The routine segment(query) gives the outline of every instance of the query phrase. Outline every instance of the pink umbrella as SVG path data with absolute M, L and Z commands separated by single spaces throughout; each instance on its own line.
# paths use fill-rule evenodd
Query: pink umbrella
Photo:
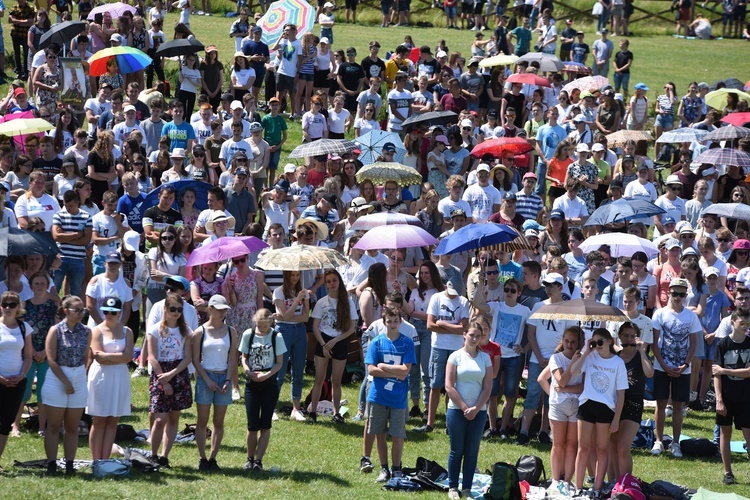
M 723 122 L 728 123 L 737 126 L 741 127 L 750 122 L 750 112 L 737 112 L 735 113 L 731 113 L 720 120 Z
M 506 81 L 512 83 L 518 83 L 534 85 L 539 86 L 550 87 L 551 85 L 547 78 L 540 77 L 532 73 L 516 73 L 508 77 Z
M 377 249 L 396 249 L 427 246 L 435 244 L 439 241 L 421 227 L 410 225 L 397 225 L 380 226 L 369 230 L 359 241 L 353 248 L 364 250 Z
M 190 255 L 187 262 L 187 266 L 194 266 L 207 263 L 212 263 L 223 262 L 229 259 L 236 257 L 244 256 L 250 253 L 258 251 L 269 246 L 266 243 L 254 236 L 244 236 L 240 237 L 221 237 L 208 244 L 202 246 L 194 250 Z
M 412 225 L 424 228 L 423 224 L 419 218 L 410 215 L 398 213 L 381 212 L 363 216 L 357 219 L 351 227 L 352 230 L 359 231 L 366 231 L 377 227 L 389 225 Z

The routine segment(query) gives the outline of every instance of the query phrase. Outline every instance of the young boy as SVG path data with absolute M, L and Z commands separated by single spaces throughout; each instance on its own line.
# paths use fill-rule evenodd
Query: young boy
M 308 170 L 306 166 L 302 165 L 296 167 L 296 181 L 290 185 L 289 194 L 292 196 L 299 196 L 299 201 L 293 212 L 294 219 L 293 222 L 296 222 L 296 220 L 300 215 L 310 204 L 313 198 L 315 188 L 307 182 Z
M 373 377 L 367 399 L 368 403 L 367 413 L 368 419 L 367 434 L 376 436 L 378 454 L 381 464 L 381 471 L 376 481 L 385 482 L 391 477 L 402 477 L 401 460 L 406 432 L 408 380 L 409 371 L 416 360 L 413 340 L 399 331 L 402 321 L 399 308 L 391 305 L 384 307 L 383 319 L 386 329 L 385 334 L 381 334 L 372 340 L 368 349 L 365 362 L 368 366 L 368 376 Z M 391 456 L 392 460 L 392 471 L 388 467 L 388 455 L 386 433 L 390 434 L 392 442 Z
M 703 338 L 698 340 L 703 343 L 703 354 L 697 361 L 695 369 L 695 379 L 691 386 L 691 390 L 689 408 L 703 410 L 704 406 L 703 402 L 710 383 L 712 372 L 712 366 L 716 350 L 715 333 L 722 319 L 727 316 L 730 302 L 727 296 L 720 287 L 720 274 L 717 268 L 710 266 L 702 270 L 709 289 L 703 314 L 700 319 L 703 327 Z M 702 371 L 699 389 L 697 377 Z
M 378 117 L 382 106 L 382 98 L 380 94 L 382 80 L 379 76 L 374 76 L 369 79 L 369 85 L 368 89 L 364 90 L 358 95 L 357 100 L 358 105 L 357 112 L 357 118 L 362 118 L 364 115 L 364 109 L 367 104 L 372 103 L 375 108 L 374 116 Z
M 732 424 L 741 429 L 746 443 L 750 441 L 750 361 L 750 339 L 747 334 L 750 323 L 750 310 L 742 308 L 735 311 L 731 316 L 732 332 L 730 336 L 720 339 L 717 346 L 716 364 L 712 367 L 716 394 L 716 422 L 720 427 L 720 451 L 725 473 L 723 483 L 727 485 L 734 484 L 735 480 L 731 466 L 731 453 L 730 448 L 732 433 Z
M 143 230 L 142 219 L 143 215 L 142 211 L 138 209 L 140 205 L 145 199 L 145 195 L 139 191 L 138 181 L 133 172 L 126 172 L 122 178 L 122 183 L 124 194 L 118 199 L 116 209 L 119 214 L 123 214 L 127 219 L 127 227 L 142 234 Z
M 122 237 L 129 228 L 127 226 L 127 215 L 115 212 L 119 201 L 115 192 L 108 191 L 103 194 L 103 210 L 97 213 L 92 219 L 92 240 L 94 244 L 93 271 L 93 276 L 105 272 L 105 256 L 111 253 L 117 252 Z
M 267 114 L 260 120 L 263 127 L 263 139 L 270 145 L 270 154 L 268 162 L 268 175 L 267 180 L 269 189 L 275 184 L 276 172 L 280 158 L 282 146 L 287 141 L 287 125 L 284 117 L 279 114 L 281 108 L 279 98 L 273 97 L 267 101 L 271 112 Z

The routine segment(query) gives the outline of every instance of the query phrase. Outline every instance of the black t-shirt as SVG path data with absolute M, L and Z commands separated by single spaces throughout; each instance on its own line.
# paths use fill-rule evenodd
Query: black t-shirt
M 361 63 L 362 70 L 368 79 L 374 76 L 378 76 L 384 79 L 385 69 L 385 62 L 379 58 L 375 62 L 368 56 L 363 59 Z
M 136 118 L 138 122 L 145 121 L 143 120 L 149 119 L 150 115 L 150 110 L 148 106 L 144 103 L 142 101 L 136 100 L 136 102 L 132 103 L 136 110 Z
M 623 66 L 629 62 L 633 60 L 633 55 L 631 51 L 619 51 L 615 56 L 615 62 L 618 68 Z M 629 68 L 620 72 L 623 74 L 629 74 L 630 71 Z
M 523 123 L 524 107 L 525 96 L 522 94 L 515 95 L 508 91 L 503 97 L 507 102 L 509 106 L 514 108 L 516 112 L 516 117 L 514 121 L 515 126 L 521 128 L 523 127 Z
M 350 91 L 356 90 L 359 86 L 359 82 L 366 75 L 361 65 L 354 63 L 344 62 L 339 67 L 337 73 L 341 78 L 345 88 Z
M 32 170 L 41 170 L 45 175 L 46 182 L 53 183 L 55 175 L 61 172 L 62 164 L 62 160 L 56 156 L 51 160 L 46 160 L 41 157 L 38 158 L 32 162 Z
M 182 216 L 180 212 L 171 207 L 166 211 L 161 210 L 157 205 L 147 208 L 143 215 L 144 225 L 152 225 L 155 231 L 160 232 L 168 225 L 175 225 L 178 221 L 182 223 Z
M 563 30 L 561 34 L 561 38 L 570 39 L 575 40 L 578 31 L 570 27 L 568 27 Z M 573 41 L 567 43 L 561 43 L 561 52 L 568 53 L 572 47 Z
M 642 400 L 645 393 L 646 377 L 643 369 L 641 357 L 640 353 L 636 353 L 634 357 L 629 362 L 625 363 L 628 379 L 629 386 L 625 393 L 626 398 Z
M 132 284 L 134 281 L 135 272 L 136 264 L 136 252 L 132 252 L 130 255 L 122 254 L 123 261 L 122 270 L 124 278 L 128 280 Z
M 548 296 L 543 286 L 536 290 L 531 290 L 525 285 L 521 294 L 518 299 L 518 303 L 523 305 L 531 309 L 539 302 L 546 300 Z
M 97 173 L 109 173 L 113 164 L 113 160 L 110 156 L 110 161 L 106 161 L 96 152 L 90 152 L 88 158 L 88 164 L 94 167 L 94 171 Z M 91 200 L 101 206 L 103 194 L 107 191 L 109 186 L 107 181 L 96 180 L 88 178 L 92 185 L 92 189 Z
M 742 342 L 738 343 L 732 340 L 731 336 L 719 339 L 716 352 L 716 358 L 715 362 L 721 367 L 731 369 L 742 369 L 747 367 L 750 362 L 750 337 L 744 337 Z M 745 402 L 750 395 L 750 379 L 730 376 L 722 375 L 722 395 L 723 399 L 740 402 Z
M 508 31 L 506 27 L 502 26 L 495 27 L 494 34 L 495 38 L 497 41 L 497 45 L 498 53 L 511 54 L 507 41 L 507 35 Z
M 439 75 L 440 69 L 441 68 L 439 62 L 434 58 L 430 61 L 419 60 L 417 67 L 419 76 L 426 75 L 428 79 L 432 79 L 435 75 Z M 434 87 L 434 83 L 427 87 L 430 92 Z

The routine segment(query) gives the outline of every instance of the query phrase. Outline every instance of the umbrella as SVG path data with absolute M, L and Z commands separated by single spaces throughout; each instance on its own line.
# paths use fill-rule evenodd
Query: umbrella
M 386 181 L 393 181 L 402 187 L 406 187 L 422 183 L 422 176 L 418 171 L 411 167 L 394 162 L 378 162 L 365 166 L 357 172 L 356 177 L 357 182 L 360 183 L 366 179 L 370 180 L 376 185 L 384 185 Z
M 743 126 L 750 123 L 750 112 L 737 112 L 735 113 L 731 113 L 720 120 L 724 122 L 732 124 L 738 126 Z
M 727 78 L 722 80 L 718 80 L 712 83 L 709 87 L 710 90 L 716 90 L 719 84 L 724 84 L 726 88 L 731 89 L 743 90 L 744 85 L 741 81 L 736 78 Z
M 582 91 L 594 89 L 598 89 L 610 83 L 606 77 L 597 75 L 595 76 L 588 76 L 574 80 L 565 85 L 562 89 L 566 91 L 570 94 L 571 91 L 575 89 Z
M 176 191 L 175 201 L 171 207 L 180 211 L 179 202 L 182 190 L 188 188 L 192 188 L 196 194 L 196 198 L 195 207 L 201 210 L 208 209 L 207 198 L 208 191 L 212 186 L 205 182 L 193 180 L 181 180 L 177 181 L 172 181 L 166 184 L 174 187 Z M 161 188 L 161 186 L 152 190 L 140 204 L 133 208 L 128 216 L 128 220 L 133 221 L 141 221 L 144 213 L 147 209 L 158 204 L 158 199 Z
M 531 315 L 529 319 L 566 320 L 576 320 L 580 322 L 604 321 L 622 321 L 627 318 L 620 309 L 593 300 L 581 299 L 572 300 L 543 305 Z
M 501 243 L 496 245 L 492 245 L 484 248 L 491 251 L 509 252 L 513 252 L 521 250 L 533 250 L 533 248 L 524 235 L 516 228 L 508 226 L 508 228 L 517 233 L 517 238 L 505 243 Z
M 714 214 L 720 217 L 724 217 L 736 219 L 750 220 L 750 206 L 743 203 L 720 203 L 718 204 L 713 204 L 703 210 L 701 214 Z
M 654 139 L 652 135 L 647 131 L 629 130 L 620 130 L 606 136 L 609 146 L 623 146 L 627 141 L 632 140 L 637 142 L 640 141 L 653 141 Z
M 413 47 L 409 54 L 408 59 L 414 63 L 415 64 L 417 64 L 421 56 L 420 47 Z
M 441 240 L 434 253 L 435 255 L 450 254 L 482 248 L 509 242 L 517 238 L 520 234 L 504 224 L 486 223 L 479 224 L 473 223 L 462 228 Z
M 425 113 L 413 115 L 402 122 L 402 127 L 406 127 L 414 125 L 418 125 L 427 127 L 434 125 L 449 125 L 458 122 L 458 115 L 452 111 L 433 111 Z
M 411 225 L 424 228 L 423 224 L 417 217 L 410 215 L 398 213 L 380 212 L 359 217 L 350 228 L 355 231 L 366 231 L 376 227 L 399 224 L 404 225 Z
M 318 246 L 301 245 L 297 245 L 268 251 L 257 260 L 256 267 L 260 268 L 266 271 L 298 271 L 328 269 L 334 269 L 340 266 L 347 264 L 347 259 L 339 252 L 330 248 Z
M 0 230 L 0 257 L 32 255 L 55 255 L 59 253 L 59 247 L 52 237 L 50 232 L 34 232 L 18 228 L 5 227 Z
M 268 247 L 266 243 L 254 236 L 244 236 L 240 237 L 222 237 L 215 240 L 194 250 L 190 255 L 187 262 L 187 266 L 194 266 L 207 263 L 212 263 L 223 262 L 229 259 L 246 255 L 253 252 L 256 252 Z
M 564 61 L 562 70 L 563 72 L 574 73 L 585 75 L 591 75 L 591 69 L 583 63 L 579 63 L 571 61 Z
M 262 40 L 267 45 L 272 46 L 281 37 L 284 25 L 291 22 L 297 26 L 297 38 L 300 39 L 304 33 L 312 30 L 315 19 L 315 8 L 304 0 L 281 0 L 273 3 L 271 5 L 263 16 L 256 24 L 263 29 Z
M 705 101 L 707 105 L 717 110 L 721 111 L 725 109 L 727 105 L 727 95 L 731 93 L 736 94 L 741 99 L 749 103 L 750 103 L 750 95 L 742 91 L 733 89 L 723 88 L 707 93 L 705 96 Z
M 421 227 L 405 224 L 397 225 L 380 226 L 369 230 L 359 241 L 353 248 L 364 250 L 377 249 L 396 249 L 429 246 L 438 243 L 438 240 Z
M 95 19 L 96 14 L 108 12 L 113 19 L 120 17 L 127 11 L 130 11 L 134 16 L 137 12 L 136 7 L 131 6 L 126 3 L 120 2 L 116 2 L 114 3 L 105 3 L 94 8 L 88 13 L 87 19 L 91 21 Z
M 517 83 L 528 84 L 538 86 L 551 87 L 550 83 L 548 79 L 541 77 L 532 73 L 516 73 L 508 77 L 506 81 L 512 83 Z
M 744 127 L 732 125 L 728 125 L 716 129 L 705 136 L 704 141 L 711 141 L 715 142 L 726 141 L 731 141 L 735 139 L 746 137 L 750 136 L 750 129 Z
M 606 233 L 588 237 L 580 246 L 584 254 L 597 250 L 603 245 L 608 245 L 611 249 L 611 256 L 614 257 L 626 256 L 630 257 L 636 252 L 641 251 L 652 257 L 658 253 L 657 247 L 649 240 L 641 238 L 631 234 L 626 234 L 618 233 L 614 235 L 610 233 Z
M 479 62 L 479 67 L 490 67 L 510 65 L 515 63 L 520 57 L 513 55 L 500 54 L 498 55 L 486 58 Z
M 51 130 L 55 128 L 51 123 L 44 119 L 38 118 L 24 118 L 8 120 L 6 116 L 6 121 L 0 124 L 0 135 L 14 136 L 39 133 Z
M 294 148 L 287 157 L 294 158 L 311 157 L 323 155 L 340 154 L 349 152 L 357 148 L 357 144 L 352 141 L 341 139 L 322 139 L 308 143 L 304 143 Z
M 204 50 L 204 45 L 194 38 L 189 38 L 185 39 L 178 39 L 169 41 L 161 44 L 155 53 L 156 56 L 161 57 L 174 57 L 191 55 Z
M 539 72 L 560 72 L 563 68 L 563 64 L 557 56 L 540 52 L 529 52 L 519 58 L 519 61 L 535 62 L 539 63 Z
M 391 143 L 396 149 L 394 160 L 398 162 L 402 161 L 405 156 L 406 152 L 403 142 L 395 132 L 388 132 L 376 129 L 371 131 L 366 134 L 355 139 L 354 141 L 362 152 L 359 156 L 359 160 L 365 165 L 374 163 L 379 155 L 381 155 L 383 146 L 387 143 Z
M 515 137 L 502 137 L 499 138 L 487 140 L 479 144 L 472 149 L 471 155 L 476 158 L 480 158 L 486 154 L 490 154 L 496 158 L 501 158 L 505 152 L 511 152 L 515 155 L 520 155 L 532 150 L 533 148 L 526 139 Z
M 735 149 L 723 148 L 714 148 L 706 151 L 693 160 L 696 163 L 703 163 L 715 165 L 720 165 L 744 167 L 750 167 L 750 155 Z
M 672 130 L 663 133 L 656 141 L 658 143 L 674 143 L 691 142 L 696 141 L 701 142 L 708 133 L 708 131 L 689 127 L 684 127 Z
M 144 69 L 152 64 L 152 58 L 136 48 L 127 46 L 121 46 L 102 49 L 89 58 L 90 72 L 90 76 L 101 76 L 107 72 L 107 64 L 110 59 L 115 58 L 118 64 L 118 72 L 121 74 L 127 74 L 136 72 Z
M 750 80 L 744 84 L 743 89 L 743 90 L 748 91 L 750 91 Z
M 666 213 L 666 211 L 649 201 L 635 199 L 629 200 L 622 198 L 620 200 L 601 206 L 594 211 L 583 226 L 593 226 L 598 225 L 602 226 L 622 222 L 634 218 L 658 215 Z
M 67 21 L 62 23 L 56 24 L 48 31 L 42 35 L 40 42 L 38 46 L 38 50 L 47 48 L 50 44 L 55 43 L 62 47 L 66 46 L 71 40 L 81 33 L 85 29 L 86 23 L 82 21 Z

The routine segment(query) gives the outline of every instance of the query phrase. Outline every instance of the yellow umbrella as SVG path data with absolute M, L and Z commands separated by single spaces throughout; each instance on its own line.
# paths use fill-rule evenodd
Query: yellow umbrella
M 366 179 L 370 180 L 376 185 L 383 185 L 388 181 L 396 182 L 399 186 L 406 187 L 422 183 L 422 176 L 414 168 L 394 162 L 377 162 L 370 165 L 364 166 L 356 175 L 357 182 L 361 182 Z
M 16 119 L 8 120 L 0 124 L 0 135 L 11 136 L 27 135 L 28 134 L 40 133 L 51 130 L 55 128 L 51 123 L 46 120 L 39 118 Z
M 727 95 L 731 93 L 736 94 L 738 98 L 743 100 L 750 104 L 750 94 L 738 90 L 726 88 L 723 88 L 707 93 L 705 99 L 707 105 L 717 110 L 721 111 L 725 109 L 727 105 Z
M 519 57 L 515 55 L 510 55 L 501 54 L 484 59 L 479 62 L 479 67 L 489 67 L 510 65 L 515 63 L 519 58 Z

